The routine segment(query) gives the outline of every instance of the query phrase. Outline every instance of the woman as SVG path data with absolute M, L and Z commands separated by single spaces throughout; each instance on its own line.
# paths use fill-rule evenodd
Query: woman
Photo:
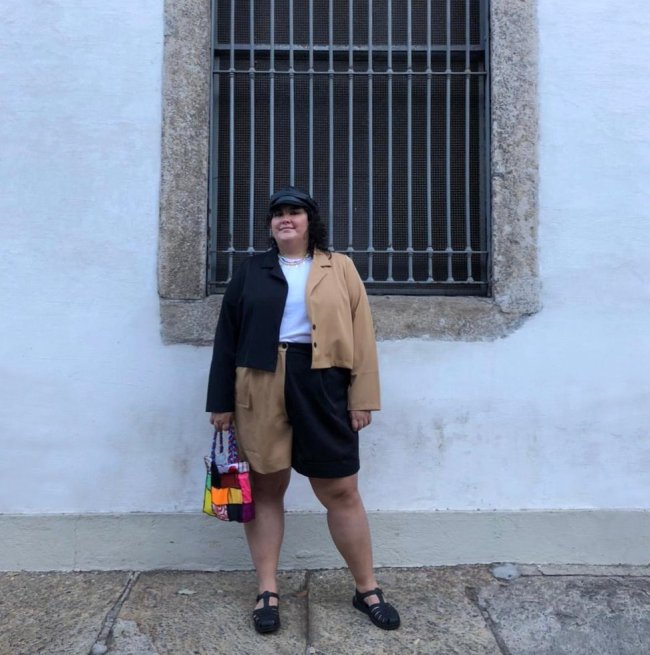
M 271 197 L 267 223 L 270 227 L 273 247 L 268 252 L 248 258 L 238 269 L 225 292 L 217 328 L 209 380 L 207 409 L 216 430 L 227 430 L 234 421 L 241 454 L 250 464 L 257 518 L 244 526 L 258 580 L 259 594 L 252 620 L 259 633 L 275 632 L 280 626 L 276 575 L 284 528 L 284 495 L 289 483 L 291 468 L 308 477 L 317 498 L 326 508 L 329 529 L 335 544 L 348 565 L 357 585 L 352 603 L 382 629 L 395 629 L 401 624 L 397 610 L 385 601 L 374 577 L 370 534 L 365 510 L 357 488 L 358 457 L 358 431 L 371 423 L 371 411 L 379 409 L 379 387 L 376 348 L 368 297 L 353 263 L 347 256 L 327 252 L 326 231 L 315 202 L 304 190 L 286 186 Z

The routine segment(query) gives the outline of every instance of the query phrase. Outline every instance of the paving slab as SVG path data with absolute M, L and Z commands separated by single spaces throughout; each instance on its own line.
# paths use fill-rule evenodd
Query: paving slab
M 129 578 L 129 572 L 80 572 L 76 573 L 0 573 L 0 655 L 88 655 L 102 627 L 105 618 L 119 597 Z
M 628 576 L 641 577 L 645 576 L 650 577 L 650 566 L 616 565 L 593 565 L 571 564 L 541 564 L 537 566 L 541 574 L 545 575 L 574 576 Z
M 303 655 L 306 647 L 307 594 L 305 588 L 305 572 L 283 572 L 279 577 L 282 629 L 273 635 L 259 635 L 253 628 L 251 616 L 257 590 L 254 572 L 162 572 L 142 573 L 119 612 L 109 644 L 109 655 Z
M 383 631 L 372 625 L 367 616 L 355 609 L 351 603 L 355 584 L 346 570 L 311 573 L 309 583 L 309 637 L 313 655 L 341 655 L 349 653 L 355 655 L 410 655 L 500 655 L 500 651 L 477 605 L 471 600 L 477 596 L 479 587 L 490 584 L 493 579 L 485 567 L 455 567 L 442 569 L 381 569 L 377 571 L 378 582 L 385 592 L 386 598 L 399 609 L 402 620 L 402 626 L 396 631 Z
M 489 617 L 495 634 L 510 655 L 642 655 L 650 652 L 650 578 L 640 577 L 577 576 L 563 577 L 540 576 L 536 577 L 522 577 L 507 583 L 494 582 L 479 590 L 479 603 Z

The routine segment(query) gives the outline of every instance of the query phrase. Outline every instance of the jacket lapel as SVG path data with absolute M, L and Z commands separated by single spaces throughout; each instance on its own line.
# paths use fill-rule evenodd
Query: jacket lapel
M 286 281 L 281 269 L 276 249 L 271 249 L 265 252 L 261 267 L 264 269 L 268 270 L 269 275 L 282 281 Z
M 316 287 L 329 273 L 332 267 L 331 261 L 326 253 L 316 249 L 314 252 L 312 268 L 311 268 L 307 282 L 306 296 L 309 297 Z

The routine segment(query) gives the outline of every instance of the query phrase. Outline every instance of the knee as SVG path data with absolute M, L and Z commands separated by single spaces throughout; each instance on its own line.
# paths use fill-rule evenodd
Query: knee
M 356 486 L 343 486 L 339 487 L 335 486 L 328 489 L 321 489 L 316 492 L 317 497 L 321 503 L 327 510 L 334 509 L 344 509 L 356 507 L 361 501 L 360 495 Z
M 251 477 L 252 481 L 253 494 L 256 499 L 263 498 L 275 499 L 284 497 L 289 484 L 290 477 L 287 471 L 282 471 L 278 473 L 266 474 L 253 473 Z

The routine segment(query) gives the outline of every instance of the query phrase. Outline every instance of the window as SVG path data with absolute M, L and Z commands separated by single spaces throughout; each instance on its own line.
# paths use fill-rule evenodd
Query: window
M 480 340 L 501 338 L 518 329 L 528 316 L 540 310 L 537 250 L 538 128 L 537 51 L 537 3 L 489 0 L 490 57 L 483 62 L 489 70 L 489 113 L 484 144 L 490 164 L 482 166 L 490 181 L 482 187 L 486 195 L 485 240 L 490 252 L 485 278 L 489 283 L 486 297 L 475 295 L 454 298 L 432 289 L 420 295 L 372 295 L 370 300 L 379 339 L 418 337 L 448 340 Z M 210 133 L 210 79 L 214 72 L 211 6 L 219 0 L 165 0 L 164 76 L 158 271 L 162 340 L 166 343 L 210 345 L 222 297 L 216 278 L 208 275 L 208 251 L 215 248 L 208 241 L 209 168 L 208 159 L 209 149 L 218 147 Z M 327 213 L 328 196 L 321 197 L 314 178 L 314 190 Z M 334 161 L 335 172 L 347 165 L 344 152 L 342 161 Z M 373 3 L 373 33 L 377 32 L 375 13 L 379 4 Z M 303 170 L 296 159 L 296 183 Z M 260 199 L 267 197 L 270 186 L 260 191 Z M 358 226 L 362 215 L 354 213 L 354 226 Z M 446 6 L 444 2 L 432 1 L 432 7 Z M 414 0 L 410 1 L 415 14 L 419 5 Z M 248 188 L 244 186 L 243 202 L 248 198 Z M 334 215 L 335 222 L 346 218 Z M 486 20 L 484 9 L 479 20 Z M 233 253 L 233 258 L 247 255 Z
M 375 2 L 371 0 L 214 0 L 212 22 L 213 55 L 209 203 L 208 291 L 221 292 L 242 258 L 268 248 L 268 232 L 263 221 L 270 193 L 279 186 L 291 183 L 309 190 L 320 202 L 322 214 L 329 225 L 330 248 L 351 255 L 370 293 L 414 294 L 487 295 L 489 287 L 488 61 L 487 9 L 484 0 L 426 0 Z

